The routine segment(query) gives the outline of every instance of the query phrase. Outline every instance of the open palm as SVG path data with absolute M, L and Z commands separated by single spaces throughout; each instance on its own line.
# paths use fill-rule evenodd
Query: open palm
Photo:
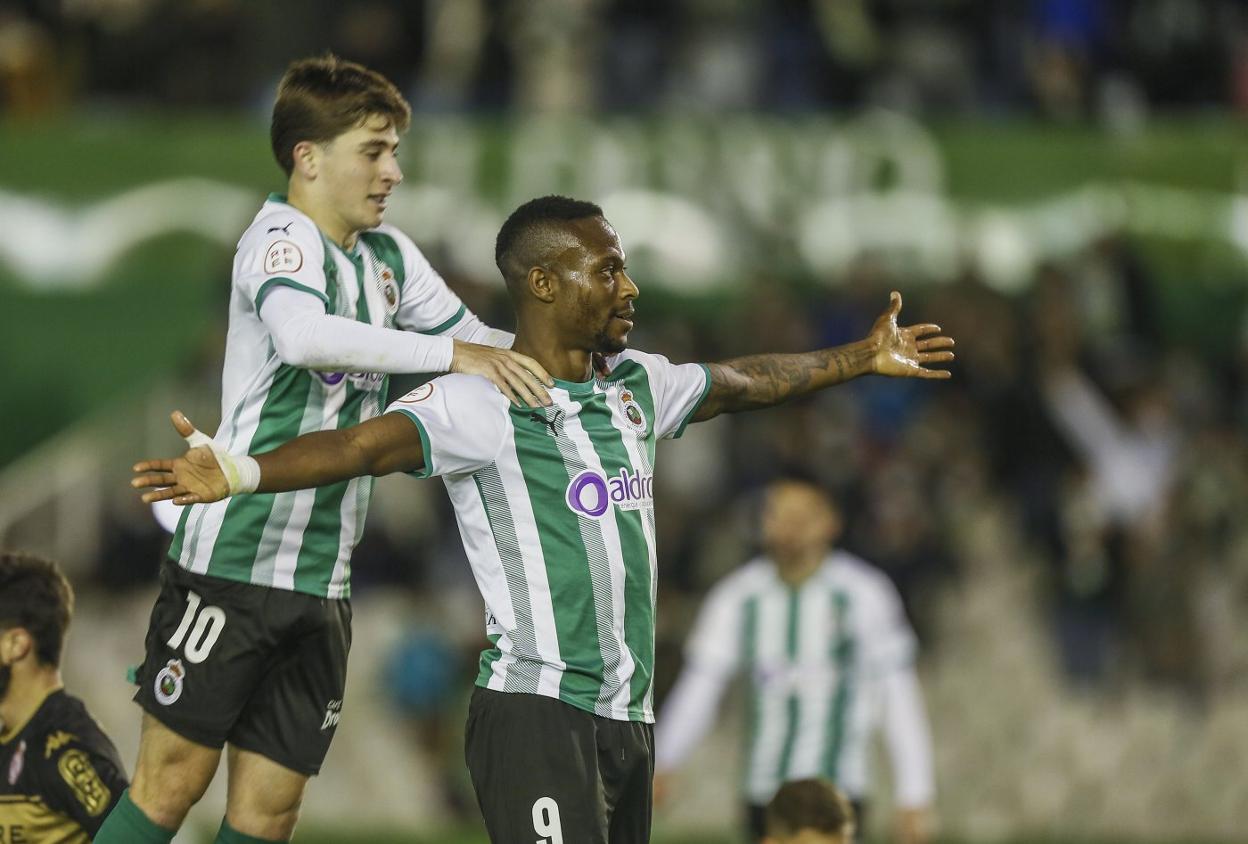
M 874 323 L 868 337 L 875 344 L 877 349 L 873 362 L 874 373 L 888 376 L 945 379 L 952 376 L 948 370 L 927 368 L 932 364 L 945 363 L 954 360 L 955 354 L 950 350 L 955 344 L 952 338 L 941 334 L 941 327 L 935 324 L 923 324 L 900 327 L 896 321 L 903 305 L 900 292 L 892 291 L 889 306 Z
M 230 487 L 211 449 L 205 445 L 191 448 L 180 457 L 171 459 L 151 459 L 138 462 L 133 467 L 136 476 L 131 479 L 131 486 L 137 489 L 155 487 L 142 495 L 142 500 L 147 503 L 171 499 L 178 505 L 215 502 L 230 495 Z M 197 429 L 179 412 L 174 412 L 173 419 L 174 428 L 185 438 Z

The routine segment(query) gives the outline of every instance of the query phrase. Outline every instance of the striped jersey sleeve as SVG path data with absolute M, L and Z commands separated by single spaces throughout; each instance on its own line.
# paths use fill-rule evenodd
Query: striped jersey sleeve
M 633 360 L 645 367 L 654 401 L 654 435 L 660 439 L 681 437 L 685 428 L 705 399 L 711 384 L 709 368 L 702 364 L 695 363 L 674 365 L 665 356 L 629 350 L 607 361 L 613 367 L 623 360 Z
M 878 676 L 913 663 L 917 653 L 917 639 L 908 620 L 898 592 L 887 575 L 861 561 L 857 561 L 861 566 L 861 597 L 864 631 L 861 641 L 862 668 L 866 674 Z
M 685 646 L 685 657 L 688 662 L 721 674 L 730 674 L 738 671 L 742 663 L 743 610 L 750 593 L 748 589 L 748 570 L 743 570 L 716 584 L 707 595 Z
M 418 477 L 470 474 L 490 464 L 503 446 L 508 424 L 508 402 L 489 381 L 480 376 L 452 374 L 427 382 L 392 403 L 386 411 L 405 415 L 415 424 L 419 432 L 425 457 L 424 467 L 411 473 Z
M 443 334 L 455 326 L 468 312 L 466 307 L 409 237 L 391 225 L 383 225 L 374 231 L 390 238 L 398 249 L 404 275 L 399 307 L 395 317 L 396 328 L 427 334 Z
M 316 297 L 329 311 L 330 295 L 325 269 L 325 246 L 320 234 L 310 220 L 286 206 L 271 213 L 258 217 L 240 239 L 235 262 L 235 285 L 258 311 L 269 292 L 279 285 L 306 292 Z

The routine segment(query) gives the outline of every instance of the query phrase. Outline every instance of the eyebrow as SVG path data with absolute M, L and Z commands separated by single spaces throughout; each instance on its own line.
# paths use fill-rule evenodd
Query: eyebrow
M 393 150 L 398 148 L 399 144 L 397 141 L 390 143 L 381 139 L 373 139 L 362 142 L 357 149 L 362 151 L 374 148 L 384 149 L 388 148 Z

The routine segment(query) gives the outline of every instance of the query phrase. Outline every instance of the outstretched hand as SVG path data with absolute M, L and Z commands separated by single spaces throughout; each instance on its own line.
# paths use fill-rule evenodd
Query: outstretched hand
M 936 379 L 946 379 L 952 376 L 948 370 L 927 368 L 929 365 L 950 362 L 956 357 L 950 349 L 955 345 L 953 338 L 941 334 L 940 325 L 928 324 L 899 327 L 896 321 L 903 305 L 900 292 L 892 291 L 889 306 L 874 323 L 867 339 L 877 347 L 872 363 L 875 374 L 898 377 L 914 377 Z
M 135 474 L 130 484 L 135 489 L 156 488 L 141 495 L 145 503 L 171 499 L 175 504 L 182 505 L 213 502 L 226 498 L 230 493 L 230 486 L 210 445 L 198 443 L 208 440 L 206 436 L 200 433 L 181 411 L 175 411 L 171 416 L 172 422 L 178 433 L 185 438 L 192 447 L 182 456 L 174 459 L 152 459 L 140 461 L 132 467 Z

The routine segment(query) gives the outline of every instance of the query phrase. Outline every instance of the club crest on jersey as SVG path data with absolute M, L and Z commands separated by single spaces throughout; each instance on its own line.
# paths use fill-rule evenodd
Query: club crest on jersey
M 609 477 L 592 469 L 583 470 L 569 482 L 565 495 L 567 506 L 576 513 L 594 519 L 602 519 L 613 505 L 622 510 L 636 510 L 653 507 L 653 474 L 644 475 L 637 471 L 630 472 L 624 468 L 620 468 L 618 475 Z
M 10 761 L 8 768 L 8 785 L 14 786 L 24 767 L 25 755 L 27 745 L 24 738 L 19 744 Z
M 647 429 L 647 423 L 641 407 L 635 400 L 630 390 L 623 388 L 619 394 L 619 400 L 622 412 L 627 423 L 637 433 L 644 434 Z
M 168 706 L 176 702 L 182 694 L 185 675 L 185 669 L 180 659 L 171 659 L 157 675 L 154 684 L 154 692 L 157 702 L 164 706 Z
M 392 316 L 397 312 L 399 303 L 399 288 L 395 278 L 394 274 L 389 267 L 384 267 L 380 274 L 380 287 L 387 306 L 387 313 Z
M 287 240 L 277 240 L 270 246 L 265 258 L 264 267 L 266 274 L 272 275 L 287 272 L 297 272 L 303 265 L 303 256 L 301 250 L 295 243 Z

